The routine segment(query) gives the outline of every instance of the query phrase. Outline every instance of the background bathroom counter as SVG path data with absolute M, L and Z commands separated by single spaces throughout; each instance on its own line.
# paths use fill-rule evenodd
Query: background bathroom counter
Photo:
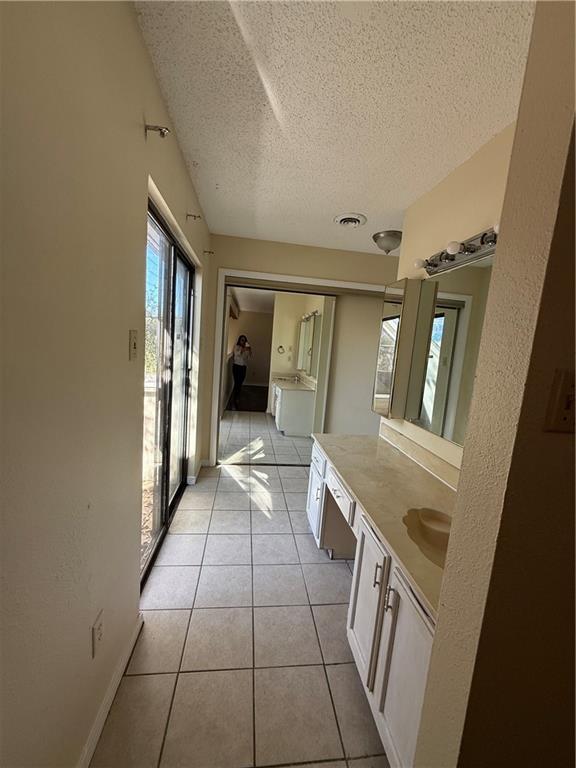
M 296 382 L 280 380 L 273 378 L 271 383 L 282 390 L 299 391 L 315 391 L 314 387 L 303 382 Z
M 445 550 L 429 542 L 423 533 L 417 516 L 420 509 L 432 509 L 452 516 L 456 492 L 381 437 L 323 434 L 314 434 L 313 438 L 353 497 L 362 508 L 373 527 L 407 575 L 427 608 L 436 616 L 443 573 Z

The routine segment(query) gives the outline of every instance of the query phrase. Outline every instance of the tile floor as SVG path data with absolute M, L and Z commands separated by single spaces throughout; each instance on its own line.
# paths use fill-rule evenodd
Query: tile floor
M 236 464 L 309 465 L 312 446 L 312 440 L 308 437 L 287 437 L 277 430 L 273 417 L 269 414 L 259 412 L 225 411 L 220 423 L 219 460 L 220 464 Z
M 176 768 L 242 768 L 322 763 L 323 768 L 389 768 L 349 649 L 345 629 L 353 563 L 331 561 L 317 549 L 307 525 L 304 509 L 308 467 L 227 466 L 203 470 L 197 484 L 186 491 L 141 597 L 145 623 L 110 712 L 91 764 L 92 768 Z

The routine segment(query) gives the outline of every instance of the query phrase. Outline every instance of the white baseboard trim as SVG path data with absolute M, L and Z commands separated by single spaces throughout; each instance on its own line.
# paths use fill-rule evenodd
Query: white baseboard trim
M 100 706 L 77 765 L 77 768 L 88 768 L 104 726 L 105 722 L 129 660 L 137 640 L 144 621 L 143 614 L 139 612 L 137 620 L 126 647 L 117 664 L 104 697 Z

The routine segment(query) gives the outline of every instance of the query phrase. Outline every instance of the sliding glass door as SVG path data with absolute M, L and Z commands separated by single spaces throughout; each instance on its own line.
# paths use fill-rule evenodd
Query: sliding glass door
M 190 300 L 191 294 L 189 282 L 190 278 L 189 269 L 179 256 L 176 261 L 174 296 L 172 376 L 172 387 L 170 429 L 169 498 L 171 502 L 179 488 L 182 481 L 183 464 L 185 460 L 185 449 L 187 405 L 187 394 L 189 375 L 189 340 L 187 331 L 191 314 Z
M 167 525 L 180 492 L 184 486 L 186 474 L 186 450 L 190 360 L 191 354 L 193 270 L 168 231 L 154 215 L 150 213 L 148 220 L 146 259 L 144 400 L 143 461 L 143 490 L 141 540 L 141 571 L 144 572 Z

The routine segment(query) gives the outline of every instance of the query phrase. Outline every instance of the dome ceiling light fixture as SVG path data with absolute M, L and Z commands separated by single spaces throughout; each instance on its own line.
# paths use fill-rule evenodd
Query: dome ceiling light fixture
M 397 230 L 385 230 L 373 234 L 372 238 L 377 247 L 383 251 L 387 255 L 388 255 L 399 247 L 402 239 L 402 232 Z
M 345 213 L 335 217 L 334 222 L 345 228 L 354 229 L 364 225 L 366 223 L 367 219 L 365 215 L 358 213 Z

